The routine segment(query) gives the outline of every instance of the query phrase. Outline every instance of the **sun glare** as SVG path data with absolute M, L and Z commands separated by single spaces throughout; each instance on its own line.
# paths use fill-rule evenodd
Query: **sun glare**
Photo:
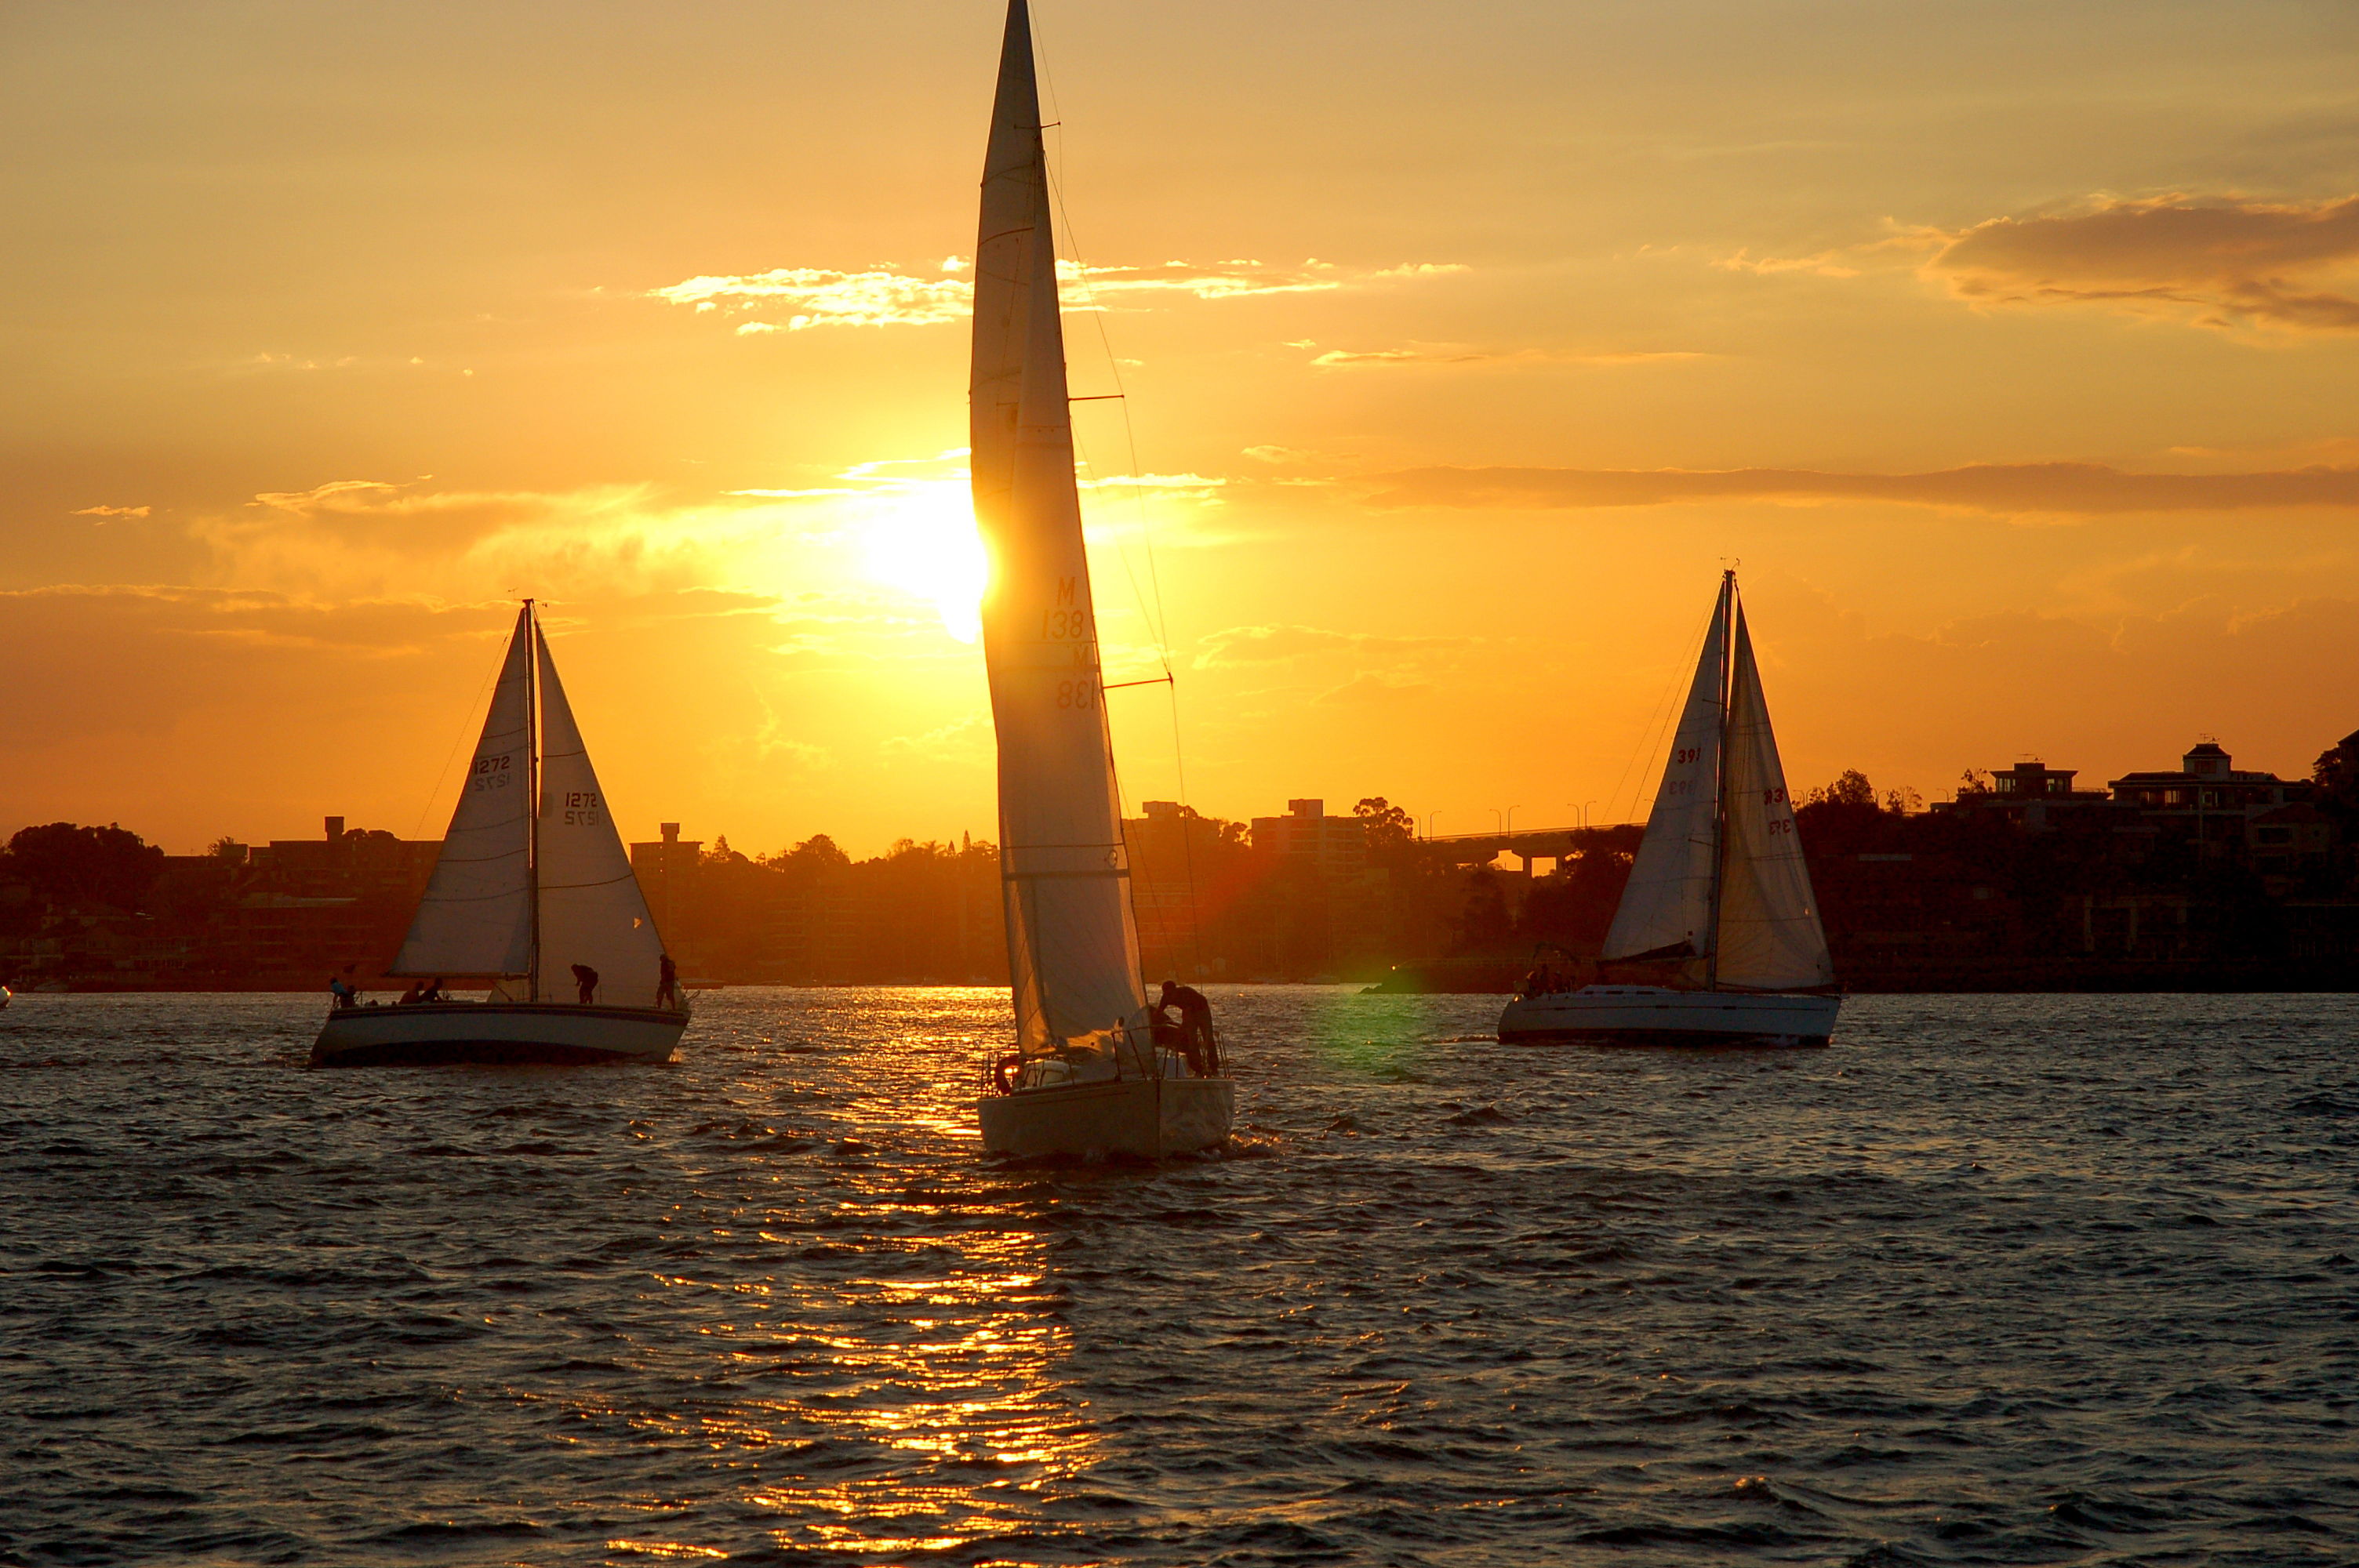
M 973 643 L 980 635 L 980 605 L 987 584 L 988 562 L 973 522 L 968 485 L 962 481 L 916 482 L 897 491 L 862 524 L 861 545 L 866 571 L 878 582 L 933 603 L 947 632 L 960 641 Z

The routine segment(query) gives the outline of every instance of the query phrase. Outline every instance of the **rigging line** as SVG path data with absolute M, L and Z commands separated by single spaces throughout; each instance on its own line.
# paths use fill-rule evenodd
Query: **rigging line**
M 450 766 L 465 738 L 475 710 L 475 705 L 483 702 L 484 688 L 495 681 L 506 662 L 505 644 L 499 660 L 493 665 L 467 710 L 462 713 L 461 724 L 433 786 L 422 807 L 413 830 L 413 839 L 420 835 L 437 799 Z M 488 708 L 484 715 L 488 721 Z
M 1115 394 L 1068 399 L 1071 402 L 1112 400 L 1123 402 L 1124 430 L 1129 464 L 1130 492 L 1141 546 L 1148 568 L 1148 593 L 1140 593 L 1134 575 L 1131 584 L 1143 618 L 1156 637 L 1163 665 L 1169 670 L 1168 622 L 1154 557 L 1153 532 L 1146 510 L 1135 424 L 1129 409 L 1126 384 L 1105 323 L 1106 312 L 1098 301 L 1058 174 L 1044 159 L 1044 169 L 1057 218 L 1064 232 L 1076 270 L 1075 287 L 1098 334 Z M 1048 82 L 1053 99 L 1053 81 Z
M 1624 782 L 1628 782 L 1640 747 L 1646 748 L 1646 765 L 1634 781 L 1630 815 L 1635 820 L 1646 778 L 1653 773 L 1655 758 L 1659 754 L 1666 737 L 1676 726 L 1677 703 L 1688 675 L 1711 629 L 1712 618 L 1709 614 L 1690 640 L 1689 659 L 1673 666 L 1670 680 L 1625 766 L 1623 775 L 1606 802 L 1611 814 Z
M 1043 169 L 1059 220 L 1075 254 L 1076 279 L 1099 337 L 1116 393 L 1111 400 L 1121 401 L 1134 512 L 1147 564 L 1153 607 L 1150 629 L 1154 635 L 1169 697 L 1177 803 L 1186 809 L 1190 801 L 1177 684 L 1171 663 L 1171 640 L 1154 550 L 1153 530 L 1145 504 L 1135 424 L 1119 357 L 1114 352 L 1103 310 L 1099 308 L 1059 178 L 1047 160 L 1044 148 Z M 1192 856 L 1192 834 L 1186 816 L 1180 818 L 1190 944 L 1199 976 L 1204 971 L 1201 909 Z M 1044 46 L 1037 27 L 1031 34 L 1038 75 L 1048 91 L 1054 124 L 1061 128 L 1062 112 Z M 1130 568 L 1127 550 L 1117 550 L 1144 619 L 1147 606 Z

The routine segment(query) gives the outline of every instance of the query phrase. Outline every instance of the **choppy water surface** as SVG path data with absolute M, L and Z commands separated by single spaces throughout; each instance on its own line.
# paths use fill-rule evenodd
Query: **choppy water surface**
M 835 1563 L 2228 1563 L 2352 1562 L 2359 1548 L 2358 1002 L 2323 998 L 1855 999 L 1827 1052 L 1695 1054 L 1498 1046 L 1491 1001 L 1289 989 L 1217 995 L 1243 1071 L 1240 1146 L 1228 1158 L 1148 1167 L 1016 1168 L 980 1158 L 962 1102 L 1006 1001 L 976 990 L 709 994 L 677 1068 L 301 1071 L 319 1009 L 310 999 L 26 997 L 0 1016 L 0 1563 L 626 1563 L 661 1557 Z

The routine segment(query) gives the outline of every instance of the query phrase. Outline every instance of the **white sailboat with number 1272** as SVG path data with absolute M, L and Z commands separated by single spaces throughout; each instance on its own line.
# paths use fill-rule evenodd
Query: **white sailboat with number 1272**
M 1232 1126 L 1234 1084 L 1225 1077 L 1190 1076 L 1180 1054 L 1158 1048 L 1145 1001 L 1076 480 L 1050 209 L 1026 0 L 1011 0 L 983 185 L 975 278 L 971 397 L 971 461 L 976 520 L 991 558 L 982 630 L 997 740 L 1001 868 L 1016 1030 L 1016 1050 L 997 1061 L 978 1112 L 984 1143 L 994 1153 L 1163 1156 L 1221 1143 Z
M 1734 572 L 1725 572 L 1711 625 L 1640 848 L 1601 955 L 1604 962 L 1662 968 L 1677 985 L 1603 984 L 1520 997 L 1505 1009 L 1498 1030 L 1501 1040 L 1549 1039 L 1644 1044 L 1825 1044 L 1840 1012 L 1829 950 L 1817 911 Z
M 312 1065 L 409 1065 L 458 1062 L 659 1062 L 670 1057 L 690 1020 L 529 600 L 519 613 L 469 772 L 429 885 L 390 974 L 426 980 L 492 982 L 488 1001 L 429 999 L 357 1007 L 342 996 L 312 1048 Z

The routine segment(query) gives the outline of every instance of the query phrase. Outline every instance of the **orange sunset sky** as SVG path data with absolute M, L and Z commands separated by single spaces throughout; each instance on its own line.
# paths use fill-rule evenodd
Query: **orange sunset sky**
M 1651 717 L 1683 677 L 1723 559 L 1737 558 L 1795 787 L 1852 767 L 1940 798 L 1962 771 L 2038 755 L 2098 782 L 2216 735 L 2245 765 L 2300 773 L 2359 714 L 2359 13 L 2342 2 L 1948 4 L 1038 0 L 1063 200 L 1070 353 L 1077 407 L 1109 682 L 1176 669 L 1188 798 L 1225 816 L 1383 793 L 1447 831 L 1636 815 Z M 964 488 L 965 272 L 1002 12 L 996 2 L 12 5 L 0 20 L 0 833 L 51 818 L 120 822 L 168 847 L 317 833 L 320 816 L 436 837 L 517 595 L 536 594 L 626 835 L 666 820 L 761 851 L 825 830 L 854 850 L 993 827 L 991 724 L 972 620 L 978 568 Z M 1112 698 L 1127 803 L 1177 793 L 1170 702 L 1150 687 Z

